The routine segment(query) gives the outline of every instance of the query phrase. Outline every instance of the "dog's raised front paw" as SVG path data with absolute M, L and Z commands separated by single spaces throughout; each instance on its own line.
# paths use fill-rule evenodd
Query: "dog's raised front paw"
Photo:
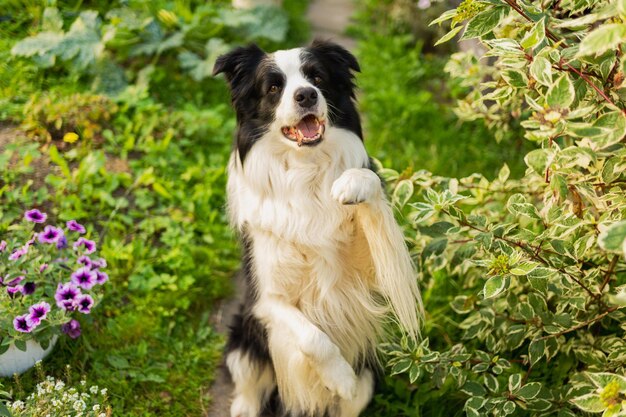
M 349 169 L 343 172 L 339 178 L 334 181 L 331 191 L 331 194 L 334 199 L 342 204 L 357 204 L 369 200 L 374 196 L 382 192 L 382 188 L 380 180 L 374 172 L 368 169 L 363 168 L 361 169 Z
M 328 389 L 333 393 L 345 400 L 351 400 L 355 398 L 357 394 L 358 383 L 358 379 L 354 371 L 347 361 L 339 355 L 320 365 L 318 371 L 323 384 Z

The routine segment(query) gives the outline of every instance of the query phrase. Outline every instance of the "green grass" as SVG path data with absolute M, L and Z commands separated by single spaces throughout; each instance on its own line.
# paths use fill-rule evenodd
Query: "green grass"
M 48 373 L 63 377 L 67 363 L 75 380 L 84 375 L 89 383 L 109 388 L 115 416 L 201 416 L 210 404 L 208 391 L 221 356 L 223 337 L 212 330 L 212 316 L 218 301 L 232 292 L 230 281 L 239 264 L 235 238 L 228 228 L 224 211 L 225 167 L 235 122 L 223 80 L 208 79 L 198 83 L 181 74 L 178 68 L 166 62 L 156 68 L 148 90 L 138 88 L 108 103 L 111 116 L 93 140 L 82 139 L 71 147 L 55 141 L 61 151 L 55 156 L 50 143 L 40 144 L 25 136 L 0 157 L 0 234 L 26 207 L 44 206 L 53 220 L 76 219 L 90 226 L 99 241 L 111 277 L 104 300 L 91 317 L 83 319 L 84 335 L 76 341 L 62 338 L 53 355 L 43 364 Z M 515 175 L 524 171 L 518 143 L 496 145 L 492 135 L 478 123 L 459 125 L 450 109 L 455 91 L 444 82 L 443 59 L 422 54 L 409 38 L 371 34 L 362 38 L 357 54 L 364 72 L 358 78 L 368 151 L 389 167 L 427 169 L 444 176 L 465 176 L 478 171 L 493 177 L 503 162 L 507 162 Z M 53 104 L 76 93 L 91 94 L 87 77 L 58 70 L 39 71 L 31 62 L 10 59 L 9 48 L 29 30 L 30 19 L 20 16 L 16 24 L 0 33 L 0 120 L 24 121 L 24 104 L 35 94 L 51 95 Z M 416 405 L 433 394 L 430 387 L 410 387 L 403 379 L 387 377 L 367 416 L 399 416 L 438 415 L 436 407 L 423 413 Z M 285 47 L 300 44 L 309 33 L 303 18 L 307 0 L 284 1 L 291 23 Z M 443 305 L 454 288 L 443 276 L 440 286 L 425 296 L 430 305 Z M 27 372 L 18 383 L 3 379 L 4 389 L 26 393 L 36 384 L 35 372 Z M 33 181 L 35 167 L 49 166 L 44 183 Z M 53 120 L 64 119 L 55 106 L 43 109 Z M 9 153 L 20 162 L 9 164 Z
M 461 124 L 452 111 L 455 87 L 448 84 L 443 69 L 446 58 L 422 54 L 420 43 L 415 44 L 410 36 L 390 36 L 386 34 L 368 33 L 361 38 L 357 52 L 363 72 L 358 76 L 360 108 L 365 120 L 365 142 L 370 154 L 381 160 L 384 165 L 400 171 L 408 167 L 418 170 L 425 169 L 439 175 L 449 177 L 463 177 L 478 172 L 493 179 L 504 162 L 508 163 L 514 176 L 522 175 L 525 168 L 522 158 L 528 148 L 522 139 L 513 143 L 496 143 L 492 133 L 487 130 L 480 121 Z

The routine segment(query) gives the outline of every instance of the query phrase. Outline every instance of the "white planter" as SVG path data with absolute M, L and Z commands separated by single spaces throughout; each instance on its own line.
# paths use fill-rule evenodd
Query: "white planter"
M 34 366 L 36 362 L 44 359 L 53 349 L 59 337 L 55 335 L 51 340 L 48 348 L 44 350 L 39 343 L 33 340 L 28 340 L 26 343 L 26 351 L 22 351 L 11 345 L 7 351 L 0 355 L 0 377 L 9 377 L 16 373 L 21 374 Z

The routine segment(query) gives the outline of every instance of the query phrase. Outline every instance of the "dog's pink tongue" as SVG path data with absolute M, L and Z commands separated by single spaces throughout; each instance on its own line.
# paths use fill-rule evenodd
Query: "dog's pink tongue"
M 305 137 L 310 138 L 315 137 L 318 132 L 318 126 L 317 119 L 312 116 L 307 116 L 298 123 L 296 127 Z

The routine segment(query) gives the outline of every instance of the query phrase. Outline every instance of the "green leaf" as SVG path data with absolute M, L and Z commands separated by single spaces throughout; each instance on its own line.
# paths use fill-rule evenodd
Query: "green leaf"
M 604 24 L 588 34 L 582 41 L 577 56 L 580 57 L 591 55 L 597 56 L 609 50 L 618 48 L 619 44 L 626 41 L 626 24 L 616 23 Z
M 548 87 L 552 85 L 552 69 L 551 62 L 547 59 L 542 56 L 536 56 L 530 66 L 530 73 L 533 78 L 540 84 Z
M 468 22 L 466 29 L 461 39 L 470 39 L 482 36 L 492 31 L 505 16 L 509 12 L 509 7 L 497 6 L 488 9 L 480 13 Z
M 406 179 L 398 182 L 394 190 L 393 195 L 393 201 L 401 207 L 405 206 L 414 193 L 414 187 L 412 181 Z
M 61 33 L 63 32 L 63 21 L 61 15 L 56 7 L 46 7 L 43 14 L 42 31 L 56 32 Z
M 529 351 L 529 358 L 531 365 L 535 365 L 545 354 L 545 340 L 538 339 L 530 342 L 529 348 L 528 353 Z
M 506 286 L 506 281 L 505 277 L 501 276 L 494 276 L 489 278 L 486 282 L 484 286 L 483 292 L 484 294 L 484 298 L 490 298 L 494 297 L 498 295 L 504 291 Z
M 467 381 L 460 390 L 471 396 L 476 396 L 481 397 L 485 396 L 487 392 L 483 386 L 474 381 Z
M 513 87 L 518 88 L 523 88 L 528 85 L 528 81 L 527 77 L 525 73 L 519 70 L 515 69 L 509 69 L 501 72 L 501 75 L 505 82 Z
M 546 101 L 549 106 L 554 109 L 566 109 L 575 101 L 575 92 L 574 87 L 568 75 L 564 74 L 558 78 L 556 82 L 550 87 L 546 96 Z
M 25 352 L 27 348 L 26 343 L 24 340 L 21 340 L 19 339 L 14 341 L 14 346 L 19 350 Z
M 532 382 L 525 385 L 518 390 L 515 395 L 526 400 L 534 399 L 539 393 L 541 389 L 541 383 L 537 382 Z
M 601 232 L 598 238 L 598 243 L 600 247 L 604 250 L 614 252 L 620 252 L 623 250 L 623 246 L 626 239 L 626 221 L 622 221 L 613 224 L 608 227 Z
M 443 22 L 451 19 L 455 17 L 457 13 L 457 9 L 451 9 L 446 11 L 437 18 L 433 20 L 433 21 L 429 23 L 429 27 L 435 24 L 439 24 Z
M 515 267 L 511 268 L 510 273 L 514 275 L 521 276 L 527 275 L 527 274 L 531 273 L 534 269 L 538 267 L 538 264 L 534 262 L 525 261 L 515 265 Z
M 597 388 L 604 388 L 608 384 L 613 381 L 617 381 L 622 392 L 626 391 L 626 377 L 617 374 L 606 372 L 586 372 L 585 374 L 592 382 Z
M 587 412 L 596 413 L 604 411 L 606 407 L 597 393 L 591 393 L 571 399 L 570 401 L 580 409 Z
M 527 32 L 527 33 L 520 43 L 521 46 L 525 49 L 533 48 L 540 43 L 545 39 L 545 17 L 537 22 L 535 24 L 531 30 Z
M 514 413 L 516 408 L 516 404 L 512 401 L 508 400 L 510 401 L 506 401 L 503 407 L 503 412 L 507 415 Z
M 464 26 L 457 26 L 451 30 L 437 41 L 434 46 L 435 46 L 439 45 L 448 41 L 458 34 L 463 27 Z
M 554 156 L 554 151 L 550 149 L 537 149 L 530 152 L 524 157 L 525 163 L 535 171 L 539 175 L 543 177 L 548 166 L 552 163 Z
M 522 374 L 516 373 L 518 374 L 513 374 L 509 376 L 509 391 L 513 392 L 519 388 L 522 382 Z
M 0 416 L 5 417 L 12 417 L 12 415 L 8 409 L 2 401 L 0 401 Z

